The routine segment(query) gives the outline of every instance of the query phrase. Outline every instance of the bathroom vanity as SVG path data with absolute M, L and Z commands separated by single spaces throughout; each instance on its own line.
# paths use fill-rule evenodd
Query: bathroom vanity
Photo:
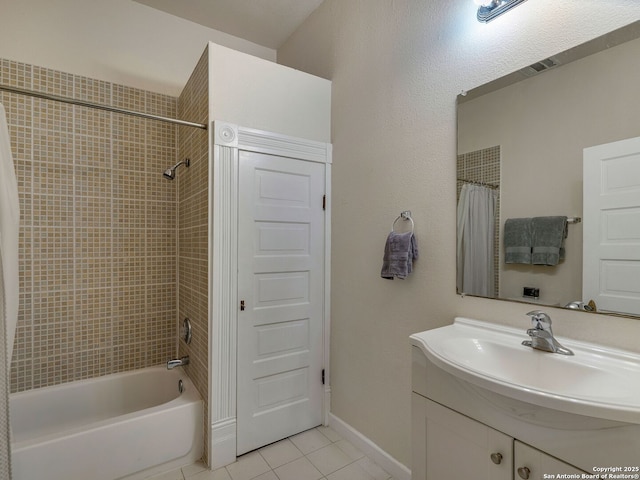
M 528 338 L 525 331 L 458 317 L 453 325 L 412 335 L 412 479 L 417 480 L 444 480 L 470 478 L 486 480 L 582 478 L 640 478 L 640 396 L 636 390 L 640 387 L 640 356 L 585 343 L 562 339 L 563 344 L 576 353 L 573 357 L 535 350 L 521 343 Z

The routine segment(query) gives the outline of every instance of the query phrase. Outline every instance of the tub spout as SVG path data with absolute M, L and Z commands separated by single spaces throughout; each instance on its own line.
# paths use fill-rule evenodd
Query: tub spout
M 170 370 L 178 366 L 184 366 L 189 364 L 189 356 L 185 356 L 179 359 L 173 359 L 168 361 L 167 364 L 167 369 Z

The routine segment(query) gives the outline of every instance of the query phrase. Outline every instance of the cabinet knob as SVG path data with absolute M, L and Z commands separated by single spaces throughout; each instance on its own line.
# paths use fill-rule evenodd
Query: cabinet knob
M 527 480 L 530 476 L 530 469 L 526 467 L 521 467 L 517 469 L 517 471 L 518 475 L 523 479 Z
M 492 462 L 497 465 L 501 464 L 503 457 L 504 456 L 500 453 L 492 453 L 490 456 Z

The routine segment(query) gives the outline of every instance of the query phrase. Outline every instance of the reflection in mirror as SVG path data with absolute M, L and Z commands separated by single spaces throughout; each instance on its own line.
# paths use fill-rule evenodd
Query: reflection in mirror
M 640 138 L 640 21 L 472 90 L 458 97 L 458 202 L 457 293 L 586 310 L 640 316 Z

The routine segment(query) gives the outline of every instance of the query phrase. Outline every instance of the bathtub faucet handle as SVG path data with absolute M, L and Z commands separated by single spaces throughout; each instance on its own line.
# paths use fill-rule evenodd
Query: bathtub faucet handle
M 189 364 L 189 356 L 185 356 L 181 358 L 169 360 L 167 363 L 167 369 L 170 370 L 178 366 L 184 366 Z

